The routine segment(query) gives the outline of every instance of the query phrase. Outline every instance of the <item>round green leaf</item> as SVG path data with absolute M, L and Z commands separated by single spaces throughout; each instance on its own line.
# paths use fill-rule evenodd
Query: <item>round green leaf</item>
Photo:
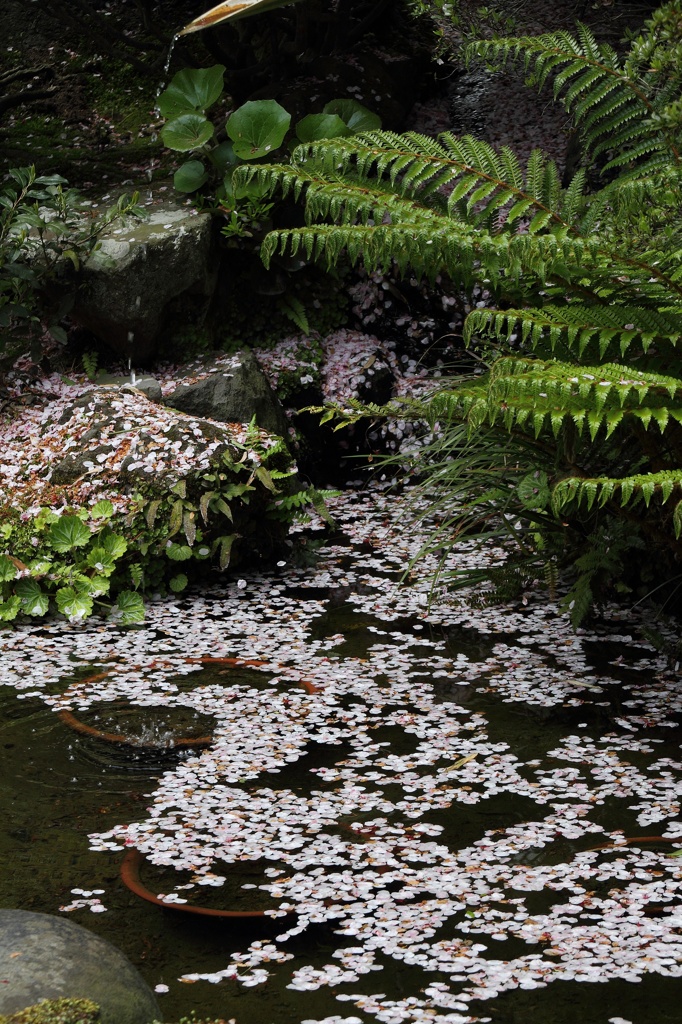
M 83 592 L 72 587 L 64 587 L 57 591 L 55 597 L 59 611 L 67 617 L 72 622 L 81 621 L 92 613 L 93 603 L 92 599 L 89 594 Z
M 173 592 L 178 593 L 185 589 L 188 584 L 188 579 L 186 575 L 181 573 L 173 577 L 169 582 L 169 587 Z
M 96 503 L 91 510 L 91 516 L 94 518 L 110 518 L 114 513 L 114 505 L 108 500 L 104 499 Z
M 224 174 L 239 163 L 239 159 L 236 155 L 234 148 L 231 142 L 225 141 L 209 152 L 208 157 L 213 165 L 220 174 Z
M 89 579 L 88 593 L 94 597 L 100 596 L 108 593 L 110 586 L 110 579 L 105 575 L 95 575 Z
M 207 109 L 219 98 L 223 90 L 223 77 L 225 70 L 223 64 L 204 69 L 183 69 L 176 74 L 167 89 L 159 96 L 157 104 L 160 112 L 165 118 L 175 118 L 182 114 Z
M 17 615 L 21 609 L 20 599 L 16 595 L 12 595 L 5 601 L 0 603 L 0 621 L 10 621 L 16 618 Z
M 349 129 L 344 121 L 336 114 L 321 113 L 308 115 L 299 122 L 296 127 L 296 134 L 299 140 L 304 143 L 344 136 L 350 134 Z
M 4 555 L 0 555 L 0 582 L 12 580 L 16 578 L 18 571 L 16 567 L 9 557 L 3 554 Z
M 98 573 L 106 576 L 111 574 L 115 568 L 115 561 L 111 554 L 107 552 L 104 548 L 99 546 L 90 550 L 87 555 L 86 562 L 89 567 L 96 569 Z
M 183 164 L 175 172 L 173 180 L 176 190 L 184 192 L 193 192 L 202 186 L 208 179 L 208 175 L 202 162 L 198 160 L 190 160 Z
M 100 546 L 114 559 L 118 559 L 126 552 L 128 545 L 124 538 L 111 532 L 103 532 L 98 539 L 98 546 Z
M 178 151 L 183 152 L 201 148 L 211 139 L 214 133 L 214 127 L 207 119 L 199 114 L 187 113 L 167 123 L 160 133 L 166 147 Z
M 117 598 L 117 602 L 113 610 L 113 614 L 122 624 L 127 625 L 143 622 L 145 614 L 144 603 L 140 595 L 132 591 L 124 591 L 119 594 Z
M 356 133 L 374 130 L 381 128 L 381 118 L 353 99 L 339 99 L 328 102 L 323 109 L 324 114 L 337 114 L 347 126 L 351 133 Z
M 65 553 L 76 547 L 82 546 L 88 543 L 92 536 L 88 527 L 76 516 L 63 516 L 51 524 L 46 532 L 46 538 L 49 544 L 58 552 Z
M 551 501 L 551 493 L 547 474 L 543 471 L 530 473 L 523 477 L 517 486 L 517 493 L 523 507 L 530 510 L 547 508 Z
M 179 561 L 184 561 L 190 559 L 192 556 L 192 549 L 187 545 L 182 545 L 175 543 L 170 543 L 166 549 L 166 553 L 169 559 Z
M 28 578 L 19 580 L 16 586 L 15 591 L 21 602 L 22 611 L 27 614 L 43 616 L 48 611 L 49 603 L 48 595 L 44 593 L 36 580 Z
M 226 126 L 227 134 L 233 141 L 235 154 L 244 159 L 253 159 L 264 156 L 279 147 L 283 141 L 290 124 L 291 117 L 284 108 L 274 100 L 247 101 L 229 117 Z

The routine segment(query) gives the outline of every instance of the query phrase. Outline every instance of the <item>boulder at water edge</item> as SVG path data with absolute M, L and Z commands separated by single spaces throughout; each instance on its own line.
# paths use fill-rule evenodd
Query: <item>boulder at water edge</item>
M 215 285 L 216 265 L 213 256 L 212 217 L 208 214 L 198 214 L 192 208 L 167 205 L 155 209 L 146 219 L 107 229 L 99 247 L 92 254 L 78 274 L 76 300 L 71 316 L 117 352 L 140 366 L 152 358 L 168 331 L 176 331 L 184 325 L 202 324 Z
M 259 427 L 284 438 L 288 436 L 288 422 L 283 408 L 254 356 L 249 351 L 242 351 L 236 355 L 218 360 L 213 366 L 202 369 L 193 377 L 181 382 L 166 400 L 166 405 L 192 415 L 225 423 L 235 422 L 248 424 L 253 418 Z
M 80 926 L 50 915 L 18 910 L 0 910 L 0 1014 L 10 1014 L 44 999 L 67 997 L 88 998 L 100 1005 L 102 1024 L 146 1024 L 162 1018 L 153 993 L 125 956 L 114 946 Z

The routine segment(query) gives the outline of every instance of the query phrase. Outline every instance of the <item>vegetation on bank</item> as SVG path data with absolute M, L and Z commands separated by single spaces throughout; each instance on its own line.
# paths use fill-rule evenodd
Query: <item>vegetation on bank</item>
M 250 165 L 236 170 L 238 186 L 254 182 L 269 193 L 304 197 L 307 225 L 269 233 L 261 247 L 265 263 L 279 253 L 336 263 L 343 253 L 372 269 L 411 271 L 432 278 L 444 272 L 465 290 L 482 280 L 498 304 L 469 314 L 463 338 L 479 362 L 471 374 L 439 383 L 430 399 L 357 412 L 424 419 L 440 428 L 434 442 L 411 463 L 443 520 L 431 546 L 447 552 L 462 535 L 506 541 L 511 555 L 504 566 L 484 573 L 506 595 L 542 577 L 554 588 L 560 574 L 572 582 L 564 602 L 577 626 L 597 599 L 618 594 L 636 597 L 677 581 L 682 550 L 682 381 L 677 374 L 677 346 L 682 334 L 682 220 L 680 216 L 682 127 L 682 45 L 679 41 L 680 1 L 674 0 L 657 10 L 622 58 L 580 24 L 577 32 L 485 41 L 468 46 L 468 60 L 521 64 L 536 86 L 549 81 L 582 140 L 583 167 L 565 184 L 554 162 L 535 150 L 524 169 L 506 146 L 499 153 L 479 139 L 444 134 L 437 140 L 411 133 L 376 132 L 300 145 L 287 165 Z M 469 584 L 473 578 L 454 575 L 447 582 Z
M 586 26 L 536 37 L 490 38 L 467 44 L 467 61 L 523 68 L 530 84 L 551 86 L 573 124 L 583 157 L 576 174 L 569 178 L 545 155 L 535 150 L 524 168 L 509 148 L 497 150 L 473 136 L 401 134 L 380 129 L 369 110 L 352 101 L 338 101 L 295 122 L 275 100 L 248 101 L 231 114 L 222 137 L 206 111 L 223 98 L 223 66 L 180 72 L 160 98 L 164 144 L 188 157 L 175 173 L 175 186 L 222 216 L 226 244 L 261 255 L 266 266 L 297 267 L 317 261 L 334 270 L 348 260 L 379 272 L 433 279 L 445 274 L 464 295 L 482 284 L 493 302 L 469 314 L 462 337 L 470 355 L 469 372 L 437 382 L 429 398 L 356 409 L 345 421 L 369 415 L 428 422 L 434 436 L 406 466 L 431 497 L 440 522 L 429 547 L 446 553 L 461 536 L 506 543 L 509 559 L 484 573 L 490 591 L 506 596 L 544 578 L 552 591 L 565 579 L 568 589 L 564 602 L 577 626 L 595 602 L 615 595 L 638 601 L 651 591 L 666 598 L 676 591 L 682 545 L 682 382 L 676 370 L 677 346 L 682 333 L 682 243 L 680 150 L 682 143 L 680 0 L 672 0 L 657 9 L 623 54 L 596 40 Z M 40 294 L 4 241 L 0 303 L 9 322 L 34 315 L 21 296 Z M 309 326 L 305 301 L 286 282 L 277 308 L 303 330 Z M 471 38 L 462 7 L 423 2 L 410 6 L 452 16 L 460 35 Z M 56 196 L 63 183 L 45 178 L 30 184 Z M 10 569 L 5 566 L 5 602 L 16 596 Z M 305 223 L 291 214 L 293 200 L 304 206 Z M 450 585 L 471 584 L 472 575 L 449 577 Z M 17 199 L 6 190 L 4 218 Z M 307 19 L 301 4 L 293 20 Z M 279 148 L 280 163 L 267 162 Z
M 74 998 L 60 998 L 42 1001 L 8 1015 L 0 1015 L 0 1024 L 101 1024 L 101 1008 L 90 999 Z M 234 1024 L 221 1018 L 199 1018 L 193 1013 L 188 1017 L 182 1017 L 176 1024 Z
M 54 484 L 51 504 L 36 505 L 36 493 L 28 486 L 29 507 L 20 503 L 16 492 L 12 502 L 0 502 L 0 537 L 7 553 L 0 554 L 0 621 L 11 622 L 22 616 L 41 617 L 56 611 L 75 623 L 95 613 L 111 614 L 124 626 L 144 619 L 144 596 L 182 592 L 190 581 L 213 567 L 224 570 L 234 561 L 248 561 L 271 556 L 282 545 L 289 521 L 313 498 L 308 491 L 286 486 L 293 474 L 289 454 L 281 441 L 266 443 L 255 425 L 241 443 L 236 436 L 229 443 L 216 431 L 222 443 L 211 458 L 209 468 L 174 480 L 172 470 L 154 474 L 152 479 L 124 470 L 110 479 L 108 489 L 113 502 L 105 498 L 92 505 L 73 486 Z M 89 472 L 81 455 L 74 468 Z

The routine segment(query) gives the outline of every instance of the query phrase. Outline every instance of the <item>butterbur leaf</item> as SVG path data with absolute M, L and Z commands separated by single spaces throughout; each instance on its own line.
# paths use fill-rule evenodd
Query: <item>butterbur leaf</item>
M 76 516 L 63 516 L 51 524 L 46 532 L 46 538 L 48 542 L 57 552 L 64 553 L 88 543 L 92 536 L 88 527 Z
M 187 587 L 188 583 L 188 579 L 186 575 L 181 573 L 173 577 L 169 582 L 169 588 L 175 593 L 179 593 Z
M 279 104 L 274 100 L 247 101 L 231 115 L 226 124 L 227 135 L 233 140 L 235 154 L 244 159 L 255 159 L 266 155 L 279 147 L 282 143 L 290 125 L 291 115 Z
M 165 548 L 167 557 L 172 560 L 179 561 L 184 561 L 190 559 L 192 556 L 192 549 L 187 545 L 181 545 L 176 543 L 172 543 Z
M 380 117 L 355 100 L 351 99 L 337 99 L 327 103 L 323 109 L 323 114 L 336 114 L 346 125 L 350 133 L 356 133 L 381 129 L 382 122 Z
M 34 616 L 42 616 L 48 611 L 49 603 L 49 596 L 43 592 L 37 581 L 33 579 L 26 578 L 18 581 L 15 589 L 17 597 L 21 600 L 21 610 L 26 614 Z
M 133 591 L 125 591 L 118 594 L 116 605 L 113 610 L 117 619 L 124 625 L 130 625 L 142 622 L 145 616 L 144 604 L 140 595 Z
M 310 114 L 296 124 L 296 137 L 303 143 L 346 136 L 351 133 L 345 122 L 336 114 Z
M 67 617 L 70 622 L 76 622 L 81 621 L 87 617 L 92 613 L 93 605 L 92 597 L 87 592 L 71 587 L 64 587 L 57 590 L 55 597 L 58 609 L 61 613 Z
M 198 190 L 208 179 L 208 174 L 202 162 L 198 160 L 191 160 L 186 162 L 178 168 L 174 174 L 173 183 L 176 190 L 189 193 Z
M 214 127 L 206 118 L 198 114 L 187 113 L 167 123 L 161 131 L 162 140 L 167 148 L 181 152 L 199 149 L 211 139 L 214 133 Z
M 532 473 L 525 475 L 517 486 L 517 494 L 524 508 L 529 509 L 543 509 L 549 506 L 551 499 L 551 494 L 547 474 L 542 472 Z
M 165 118 L 174 118 L 185 113 L 205 110 L 218 100 L 223 90 L 224 65 L 216 65 L 210 68 L 183 69 L 176 74 L 167 88 L 158 98 L 158 109 Z
M 231 142 L 225 141 L 209 152 L 208 156 L 210 161 L 220 174 L 224 174 L 239 163 L 239 160 L 235 153 L 234 148 Z

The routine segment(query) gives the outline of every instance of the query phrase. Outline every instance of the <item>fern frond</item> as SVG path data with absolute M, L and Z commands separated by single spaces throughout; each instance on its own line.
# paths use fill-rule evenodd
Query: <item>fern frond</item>
M 658 310 L 629 305 L 587 306 L 581 303 L 570 303 L 560 307 L 548 305 L 541 309 L 475 310 L 466 319 L 463 337 L 468 345 L 476 335 L 489 336 L 506 341 L 512 333 L 519 332 L 522 340 L 536 346 L 542 340 L 548 340 L 551 352 L 560 345 L 580 360 L 586 351 L 598 347 L 599 357 L 604 358 L 608 352 L 617 350 L 622 358 L 633 348 L 646 353 L 652 344 L 676 346 L 682 338 L 682 306 L 668 310 Z
M 579 439 L 585 430 L 593 443 L 601 430 L 606 440 L 620 427 L 641 425 L 646 431 L 653 425 L 662 435 L 670 425 L 682 423 L 682 380 L 659 374 L 633 370 L 618 364 L 607 364 L 596 367 L 578 367 L 555 360 L 543 361 L 535 357 L 510 356 L 497 359 L 487 375 L 447 391 L 443 390 L 430 401 L 431 414 L 439 417 L 464 420 L 473 431 L 485 424 L 489 426 L 500 424 L 509 432 L 516 430 L 530 431 L 537 438 L 545 430 L 556 438 L 569 425 Z
M 618 499 L 621 508 L 642 501 L 648 508 L 654 496 L 660 500 L 661 504 L 665 504 L 673 494 L 682 492 L 682 471 L 670 469 L 654 473 L 632 475 L 624 478 L 598 477 L 591 478 L 567 477 L 556 484 L 552 493 L 552 509 L 556 515 L 562 514 L 571 505 L 578 507 L 584 504 L 589 511 L 595 503 L 600 507 Z M 682 527 L 682 520 L 678 524 L 676 515 L 675 528 L 675 536 L 679 537 Z
M 469 220 L 478 222 L 511 203 L 525 205 L 525 209 L 546 214 L 548 222 L 566 227 L 571 225 L 562 218 L 562 197 L 556 165 L 537 150 L 530 156 L 525 175 L 510 149 L 505 148 L 499 153 L 487 143 L 471 136 L 458 137 L 445 132 L 436 141 L 412 132 L 400 137 L 392 132 L 376 131 L 364 135 L 312 143 L 297 148 L 293 155 L 293 166 L 301 169 L 302 176 L 327 175 L 333 170 L 335 184 L 348 184 L 347 177 L 354 176 L 357 187 L 378 182 L 399 194 L 426 205 L 444 186 L 449 189 L 448 211 L 452 217 L 462 200 L 468 200 L 462 210 Z M 292 171 L 279 174 L 283 187 L 289 187 Z M 259 183 L 267 184 L 267 168 L 259 176 Z
M 642 174 L 660 163 L 680 162 L 679 130 L 669 130 L 659 114 L 675 94 L 679 97 L 682 74 L 679 60 L 676 67 L 668 60 L 666 67 L 675 84 L 668 82 L 650 65 L 646 68 L 646 57 L 654 57 L 650 46 L 648 53 L 639 43 L 634 44 L 630 56 L 623 61 L 610 46 L 598 43 L 586 25 L 578 23 L 577 38 L 564 31 L 529 37 L 485 40 L 472 43 L 466 49 L 466 60 L 481 59 L 515 67 L 521 60 L 526 73 L 531 69 L 535 84 L 540 88 L 551 78 L 555 97 L 571 115 L 582 136 L 584 145 L 594 159 L 607 152 L 614 154 L 606 169 L 639 163 Z M 679 4 L 674 1 L 664 6 L 664 15 L 674 19 Z

